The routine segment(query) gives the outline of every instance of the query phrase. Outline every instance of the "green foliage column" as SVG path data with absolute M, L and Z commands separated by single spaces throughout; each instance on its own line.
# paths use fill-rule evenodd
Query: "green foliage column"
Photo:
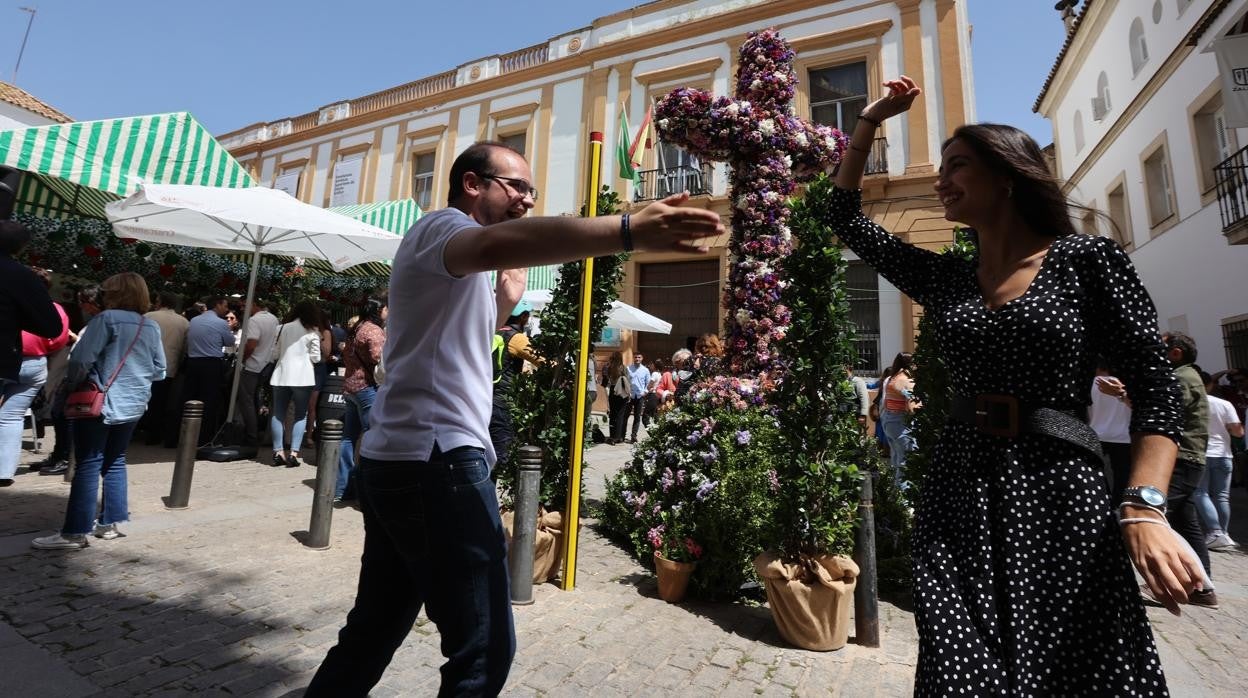
M 551 301 L 541 312 L 541 332 L 531 341 L 535 353 L 547 360 L 531 372 L 523 373 L 514 381 L 509 398 L 516 437 L 514 447 L 528 444 L 540 447 L 544 454 L 540 501 L 547 509 L 562 510 L 566 498 L 570 471 L 570 425 L 573 418 L 575 391 L 580 372 L 585 374 L 586 368 L 576 366 L 580 343 L 580 303 L 582 295 L 583 260 L 562 265 Z M 612 302 L 617 299 L 627 254 L 595 258 L 590 321 L 591 341 L 602 334 Z M 498 481 L 505 501 L 510 501 L 515 481 L 510 454 L 497 454 L 505 467 L 500 468 Z M 604 186 L 598 197 L 598 215 L 612 215 L 620 209 L 619 195 Z

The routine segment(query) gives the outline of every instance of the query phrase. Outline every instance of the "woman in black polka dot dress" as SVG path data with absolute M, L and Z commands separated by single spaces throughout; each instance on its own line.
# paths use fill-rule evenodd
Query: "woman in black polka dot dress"
M 1026 431 L 1011 437 L 992 435 L 967 422 L 949 421 L 932 456 L 917 509 L 914 542 L 915 603 L 920 645 L 915 695 L 1076 695 L 1119 696 L 1166 695 L 1166 684 L 1128 558 L 1128 552 L 1156 594 L 1175 612 L 1200 573 L 1164 525 L 1118 524 L 1098 457 L 1070 441 Z M 843 162 L 826 216 L 844 242 L 932 316 L 954 391 L 961 396 L 1010 395 L 1026 407 L 1048 407 L 1073 413 L 1086 407 L 1097 354 L 1105 354 L 1131 390 L 1135 452 L 1131 483 L 1166 490 L 1180 428 L 1177 383 L 1161 352 L 1153 304 L 1125 253 L 1107 238 L 1075 234 L 1065 203 L 1034 141 L 1015 128 L 990 125 L 961 127 L 943 148 L 941 174 L 936 187 L 948 219 L 972 226 L 979 235 L 979 257 L 970 263 L 905 244 L 870 221 L 861 211 L 860 177 L 878 122 L 907 110 L 920 91 L 905 77 L 885 83 L 891 93 L 864 109 Z M 1131 518 L 1162 518 L 1142 505 L 1123 509 Z

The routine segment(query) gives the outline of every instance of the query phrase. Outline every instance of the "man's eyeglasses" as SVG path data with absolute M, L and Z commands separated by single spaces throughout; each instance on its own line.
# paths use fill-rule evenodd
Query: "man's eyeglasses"
M 489 179 L 501 182 L 518 195 L 522 197 L 528 196 L 535 202 L 538 198 L 538 190 L 525 180 L 521 179 L 505 177 L 489 174 L 479 175 L 484 179 Z

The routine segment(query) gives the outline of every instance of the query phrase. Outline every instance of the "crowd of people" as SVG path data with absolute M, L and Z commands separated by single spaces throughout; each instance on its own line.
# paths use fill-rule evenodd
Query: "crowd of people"
M 626 364 L 624 351 L 614 351 L 592 381 L 606 391 L 608 402 L 607 418 L 608 434 L 604 439 L 607 444 L 636 443 L 642 426 L 648 427 L 654 418 L 682 402 L 689 389 L 704 376 L 715 375 L 717 363 L 724 353 L 721 340 L 716 334 L 700 335 L 693 343 L 692 349 L 680 349 L 673 354 L 669 362 L 661 358 L 647 360 L 642 352 L 631 352 L 631 362 Z

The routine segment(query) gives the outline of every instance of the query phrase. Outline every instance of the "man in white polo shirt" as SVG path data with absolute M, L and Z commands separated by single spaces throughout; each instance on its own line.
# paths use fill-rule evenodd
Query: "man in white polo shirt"
M 244 365 L 239 385 L 238 412 L 244 428 L 244 443 L 249 446 L 257 446 L 259 442 L 258 416 L 259 408 L 258 395 L 260 387 L 266 383 L 271 371 L 267 370 L 274 353 L 279 323 L 278 318 L 268 311 L 266 300 L 255 298 L 250 306 L 245 339 L 243 346 Z
M 688 193 L 656 202 L 631 216 L 526 218 L 537 196 L 528 162 L 517 152 L 499 143 L 477 143 L 457 157 L 450 170 L 449 207 L 424 216 L 407 234 L 394 260 L 385 351 L 386 375 L 373 408 L 369 435 L 361 451 L 358 485 L 366 532 L 357 599 L 345 625 L 309 687 L 306 696 L 364 696 L 376 684 L 423 606 L 440 631 L 443 656 L 441 695 L 496 695 L 504 686 L 515 649 L 504 539 L 490 470 L 495 461 L 489 433 L 492 395 L 491 342 L 498 318 L 515 306 L 524 290 L 525 271 L 500 271 L 497 287 L 491 290 L 486 271 L 554 264 L 633 249 L 705 253 L 705 239 L 724 232 L 717 213 L 682 206 Z

